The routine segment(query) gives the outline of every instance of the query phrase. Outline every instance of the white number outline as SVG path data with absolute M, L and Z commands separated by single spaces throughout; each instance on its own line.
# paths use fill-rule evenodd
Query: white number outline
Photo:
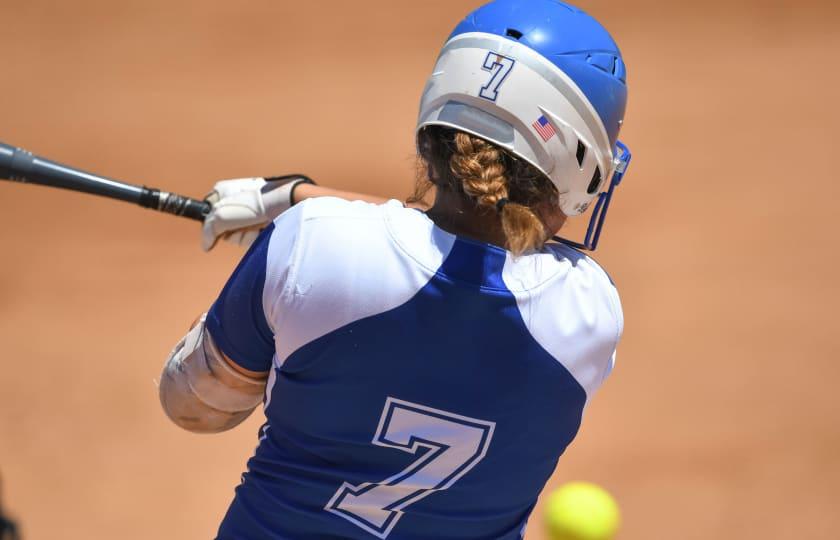
M 479 96 L 494 102 L 498 99 L 499 91 L 502 85 L 514 67 L 516 61 L 512 58 L 490 51 L 484 61 L 482 69 L 493 74 L 490 79 L 480 90 Z
M 402 516 L 405 508 L 435 492 L 447 489 L 471 470 L 485 457 L 495 430 L 495 423 L 464 416 L 390 397 L 386 401 L 376 433 L 372 441 L 373 445 L 391 448 L 414 454 L 422 447 L 429 450 L 399 473 L 379 482 L 367 482 L 357 486 L 344 482 L 326 505 L 324 509 L 349 521 L 381 539 L 386 539 Z M 382 524 L 378 525 L 353 512 L 353 504 L 346 504 L 346 499 L 349 495 L 355 500 L 381 486 L 395 488 L 404 480 L 412 479 L 416 472 L 419 476 L 432 462 L 445 455 L 452 446 L 419 437 L 410 433 L 389 433 L 392 419 L 398 408 L 433 421 L 438 428 L 447 424 L 451 428 L 453 424 L 481 431 L 481 439 L 474 453 L 447 476 L 430 487 L 422 487 L 376 510 L 381 510 L 389 514 Z M 395 442 L 391 437 L 408 435 L 408 443 Z

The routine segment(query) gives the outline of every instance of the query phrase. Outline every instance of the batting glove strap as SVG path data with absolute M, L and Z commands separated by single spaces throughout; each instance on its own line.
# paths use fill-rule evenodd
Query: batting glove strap
M 270 222 L 295 204 L 294 196 L 294 192 L 297 187 L 302 184 L 316 184 L 313 180 L 304 175 L 290 175 L 286 176 L 265 178 L 266 183 L 261 189 L 261 196 L 266 215 L 270 218 Z

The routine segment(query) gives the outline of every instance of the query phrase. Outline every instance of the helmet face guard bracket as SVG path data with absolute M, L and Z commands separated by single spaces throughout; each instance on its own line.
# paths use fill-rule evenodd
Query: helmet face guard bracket
M 578 249 L 593 251 L 597 248 L 608 210 L 615 190 L 621 182 L 629 166 L 632 156 L 630 149 L 619 140 L 617 146 L 621 153 L 616 159 L 616 167 L 607 190 L 599 194 L 591 216 L 585 237 L 582 243 L 566 239 L 559 236 L 553 236 L 553 240 Z

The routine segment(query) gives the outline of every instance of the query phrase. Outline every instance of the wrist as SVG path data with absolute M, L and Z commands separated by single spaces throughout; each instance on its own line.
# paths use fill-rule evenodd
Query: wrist
M 301 174 L 293 174 L 288 175 L 269 177 L 265 177 L 266 184 L 262 189 L 264 194 L 280 187 L 289 185 L 288 190 L 289 206 L 296 204 L 300 199 L 296 198 L 296 192 L 299 187 L 304 186 L 313 186 L 317 184 L 308 176 Z
M 300 198 L 297 197 L 297 192 L 301 187 L 305 191 L 309 190 L 316 185 L 314 181 L 307 177 L 302 177 L 300 180 L 294 183 L 290 191 L 290 205 L 294 206 L 293 205 L 302 200 L 309 197 L 303 196 Z
M 292 204 L 296 204 L 305 200 L 323 195 L 323 188 L 313 183 L 301 183 L 296 185 L 292 193 Z
M 317 184 L 309 177 L 301 174 L 292 174 L 265 178 L 266 183 L 262 190 L 264 196 L 270 192 L 277 189 L 283 189 L 285 198 L 284 205 L 287 209 L 301 200 L 296 197 L 296 191 L 301 186 L 313 186 Z

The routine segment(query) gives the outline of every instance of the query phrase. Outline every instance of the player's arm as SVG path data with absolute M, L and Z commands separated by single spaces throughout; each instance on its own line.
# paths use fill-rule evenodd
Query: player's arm
M 382 204 L 388 201 L 386 198 L 376 196 L 357 192 L 338 190 L 314 184 L 303 184 L 298 186 L 294 192 L 294 200 L 292 204 L 304 201 L 311 198 L 326 197 L 334 197 L 352 201 L 357 200 L 368 202 L 374 204 Z
M 361 193 L 337 190 L 317 185 L 308 177 L 301 175 L 291 175 L 282 177 L 237 179 L 218 182 L 206 200 L 212 204 L 212 209 L 205 219 L 202 231 L 202 248 L 208 252 L 221 239 L 247 247 L 255 240 L 261 230 L 269 223 L 292 206 L 306 199 L 331 196 L 351 200 L 359 200 L 377 204 L 385 203 L 387 199 Z

